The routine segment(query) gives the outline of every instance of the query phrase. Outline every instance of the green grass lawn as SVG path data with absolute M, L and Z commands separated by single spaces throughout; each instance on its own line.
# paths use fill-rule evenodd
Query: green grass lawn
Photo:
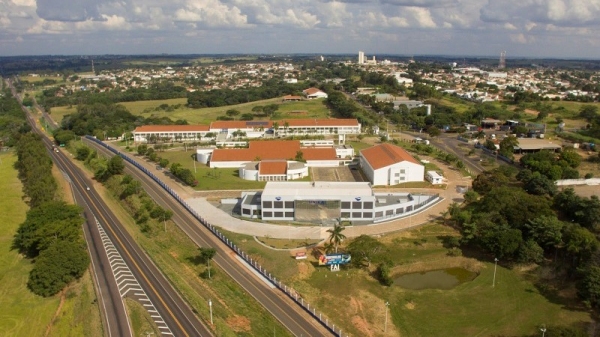
M 160 335 L 160 331 L 157 326 L 152 319 L 150 315 L 141 304 L 130 298 L 124 298 L 125 302 L 126 308 L 129 318 L 131 324 L 131 328 L 134 336 L 146 336 L 151 335 L 158 336 Z
M 26 285 L 29 273 L 32 267 L 31 261 L 25 259 L 11 248 L 13 237 L 18 227 L 24 220 L 28 207 L 22 200 L 22 186 L 17 177 L 17 171 L 13 169 L 13 164 L 16 160 L 16 155 L 3 153 L 0 157 L 0 190 L 3 191 L 0 196 L 0 329 L 0 336 L 45 336 L 47 331 L 49 336 L 102 336 L 102 328 L 97 305 L 95 301 L 96 297 L 91 278 L 88 272 L 78 281 L 70 285 L 66 293 L 63 305 L 54 322 L 51 322 L 59 306 L 60 299 L 59 295 L 47 298 L 40 297 L 30 292 Z
M 450 290 L 407 290 L 396 286 L 384 287 L 373 276 L 374 266 L 369 269 L 343 268 L 340 272 L 332 273 L 325 267 L 318 266 L 314 257 L 301 261 L 294 260 L 289 252 L 274 251 L 258 244 L 249 236 L 227 233 L 230 238 L 286 284 L 290 285 L 305 299 L 326 315 L 330 320 L 351 336 L 513 336 L 538 333 L 541 325 L 576 325 L 591 321 L 590 313 L 578 307 L 573 307 L 574 301 L 557 296 L 547 297 L 541 294 L 531 279 L 535 279 L 535 271 L 528 273 L 498 265 L 495 287 L 492 287 L 494 264 L 488 260 L 482 261 L 472 258 L 446 256 L 448 250 L 442 244 L 442 237 L 459 235 L 453 229 L 437 224 L 423 226 L 413 230 L 384 236 L 379 240 L 385 244 L 385 250 L 394 263 L 393 275 L 454 267 L 463 267 L 480 273 L 475 279 Z M 390 302 L 387 333 L 383 332 L 386 301 Z
M 186 151 L 169 151 L 159 152 L 157 156 L 168 159 L 170 163 L 180 163 L 184 167 L 189 169 L 193 172 L 196 171 L 195 175 L 199 184 L 194 188 L 197 190 L 229 190 L 252 189 L 261 189 L 265 187 L 266 182 L 253 181 L 245 180 L 239 177 L 237 168 L 211 168 L 206 165 L 194 161 L 192 156 L 196 153 L 192 150 Z
M 278 113 L 273 117 L 274 120 L 289 119 L 316 118 L 328 118 L 329 114 L 329 110 L 322 99 L 294 102 L 282 102 L 281 98 L 277 98 L 235 105 L 211 108 L 193 109 L 186 106 L 187 102 L 187 98 L 175 98 L 177 99 L 158 100 L 127 102 L 119 103 L 127 108 L 132 114 L 147 117 L 168 117 L 174 120 L 185 119 L 191 124 L 208 124 L 216 119 L 220 116 L 225 116 L 225 111 L 232 109 L 236 109 L 242 113 L 251 113 L 252 107 L 278 103 L 279 107 Z M 58 124 L 63 119 L 65 115 L 75 113 L 76 107 L 63 106 L 51 108 L 51 116 Z M 157 111 L 153 110 L 162 104 L 175 105 L 181 104 L 182 106 L 172 112 L 168 112 L 161 110 Z M 264 116 L 255 119 L 270 119 Z

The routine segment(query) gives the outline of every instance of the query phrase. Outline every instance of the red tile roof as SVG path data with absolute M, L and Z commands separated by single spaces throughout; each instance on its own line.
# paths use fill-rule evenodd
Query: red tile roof
M 371 147 L 360 151 L 361 155 L 366 159 L 374 170 L 405 161 L 407 161 L 421 165 L 418 161 L 402 148 L 388 143 L 383 143 L 383 144 Z
M 286 174 L 287 170 L 287 161 L 281 160 L 283 161 L 261 161 L 259 165 L 259 174 L 262 175 L 279 175 Z
M 209 131 L 209 127 L 206 125 L 146 125 L 137 127 L 134 131 L 135 133 L 150 132 L 205 132 Z
M 289 126 L 297 127 L 306 126 L 306 127 L 313 126 L 321 126 L 325 127 L 330 126 L 358 126 L 359 124 L 357 119 L 288 119 L 286 120 L 282 120 L 278 121 L 279 126 L 280 128 L 284 127 L 285 123 L 287 122 Z
M 336 153 L 334 148 L 300 148 L 300 141 L 292 141 L 276 140 L 274 141 L 253 141 L 249 143 L 249 147 L 245 149 L 215 149 L 211 157 L 211 161 L 215 162 L 226 161 L 242 161 L 269 160 L 294 160 L 298 151 L 302 151 L 304 160 L 336 160 Z
M 323 92 L 321 90 L 317 88 L 312 87 L 304 90 L 303 89 L 303 93 L 306 95 L 312 95 L 319 92 Z

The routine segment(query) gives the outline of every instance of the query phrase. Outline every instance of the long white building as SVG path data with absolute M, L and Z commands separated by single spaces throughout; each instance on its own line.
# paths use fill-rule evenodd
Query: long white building
M 439 199 L 439 194 L 383 193 L 374 193 L 368 182 L 268 182 L 262 192 L 244 192 L 240 203 L 242 217 L 253 218 L 259 218 L 270 221 L 293 221 L 319 223 L 335 220 L 367 223 L 387 221 L 409 215 L 419 211 L 436 203 Z
M 215 121 L 208 125 L 148 125 L 137 127 L 133 132 L 135 142 L 140 143 L 160 141 L 204 141 L 217 139 L 226 140 L 237 138 L 260 138 L 269 133 L 275 136 L 302 135 L 354 134 L 361 134 L 361 124 L 355 119 L 286 119 L 275 121 Z

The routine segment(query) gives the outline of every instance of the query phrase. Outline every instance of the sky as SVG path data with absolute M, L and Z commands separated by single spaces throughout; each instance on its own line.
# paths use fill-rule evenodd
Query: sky
M 508 57 L 575 58 L 600 59 L 600 0 L 291 0 L 16 0 L 0 0 L 0 56 L 29 55 L 158 54 L 208 54 L 231 53 L 272 54 L 315 53 L 320 54 L 352 54 L 362 50 L 369 57 L 380 54 L 421 55 L 498 56 L 504 50 Z

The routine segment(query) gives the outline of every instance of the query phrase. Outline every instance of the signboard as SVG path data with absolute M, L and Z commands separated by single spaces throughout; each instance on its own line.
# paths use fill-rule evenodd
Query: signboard
M 350 262 L 351 260 L 351 255 L 349 254 L 329 254 L 325 255 L 321 255 L 319 258 L 319 265 L 335 265 L 346 264 Z
M 306 252 L 297 252 L 295 255 L 295 259 L 299 260 L 302 259 L 307 259 L 307 257 Z

